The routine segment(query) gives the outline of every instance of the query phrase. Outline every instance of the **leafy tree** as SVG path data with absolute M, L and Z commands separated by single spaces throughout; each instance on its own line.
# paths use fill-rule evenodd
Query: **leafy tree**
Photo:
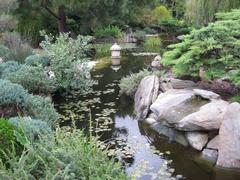
M 89 29 L 92 31 L 96 28 L 106 26 L 110 24 L 112 25 L 121 24 L 127 24 L 131 22 L 135 21 L 136 15 L 142 11 L 142 7 L 148 3 L 152 1 L 148 0 L 105 0 L 72 0 L 30 0 L 30 3 L 34 6 L 44 10 L 57 20 L 58 24 L 58 28 L 59 32 L 65 32 L 68 30 L 66 26 L 70 24 L 75 28 L 79 28 L 78 24 L 82 25 L 84 29 Z
M 240 7 L 240 1 L 238 0 L 186 0 L 186 19 L 188 22 L 193 24 L 198 27 L 203 25 L 207 25 L 209 21 L 210 22 L 214 21 L 214 16 L 216 12 L 223 11 L 229 11 L 230 9 Z
M 193 30 L 190 35 L 185 36 L 184 40 L 180 43 L 168 46 L 173 49 L 165 53 L 163 57 L 163 62 L 165 66 L 173 67 L 173 73 L 177 76 L 181 76 L 188 75 L 198 77 L 201 69 L 205 70 L 205 79 L 223 78 L 227 78 L 232 81 L 235 85 L 240 86 L 240 73 L 239 69 L 240 67 L 239 63 L 240 51 L 240 9 L 226 13 L 221 13 L 215 14 L 218 20 L 214 23 L 210 23 L 207 27 L 204 27 L 198 30 Z

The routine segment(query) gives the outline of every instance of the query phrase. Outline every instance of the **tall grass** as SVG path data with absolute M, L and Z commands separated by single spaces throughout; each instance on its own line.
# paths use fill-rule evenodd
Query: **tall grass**
M 160 37 L 150 37 L 146 38 L 146 39 L 144 43 L 144 50 L 148 52 L 152 52 L 159 53 L 163 50 L 161 50 L 162 45 L 162 41 L 161 41 Z
M 97 59 L 106 57 L 110 57 L 111 55 L 110 49 L 112 45 L 110 44 L 98 44 L 94 45 L 94 46 L 96 50 L 96 53 L 95 58 Z
M 18 33 L 14 32 L 5 32 L 7 33 L 3 33 L 2 37 L 3 45 L 7 47 L 9 52 L 8 53 L 7 60 L 14 60 L 19 62 L 20 63 L 24 63 L 25 58 L 33 53 L 32 50 L 31 46 L 29 45 L 27 41 L 22 38 Z
M 49 138 L 42 137 L 41 141 L 35 143 L 25 142 L 25 150 L 20 156 L 16 156 L 16 152 L 13 151 L 10 156 L 7 156 L 7 163 L 3 163 L 0 159 L 0 179 L 9 179 L 13 180 L 21 177 L 21 179 L 92 179 L 116 179 L 118 180 L 127 179 L 122 169 L 120 164 L 108 159 L 106 152 L 99 150 L 96 139 L 85 137 L 82 131 L 74 129 L 57 129 L 55 135 Z

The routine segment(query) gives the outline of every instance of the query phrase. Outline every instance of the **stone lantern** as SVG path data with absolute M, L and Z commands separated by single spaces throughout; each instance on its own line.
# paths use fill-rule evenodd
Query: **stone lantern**
M 112 63 L 113 66 L 117 66 L 120 65 L 121 53 L 121 48 L 116 42 L 110 49 L 111 53 Z

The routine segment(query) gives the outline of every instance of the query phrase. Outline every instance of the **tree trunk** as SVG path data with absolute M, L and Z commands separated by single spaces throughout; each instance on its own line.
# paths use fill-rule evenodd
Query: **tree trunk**
M 60 7 L 59 5 L 58 12 L 58 16 L 59 18 L 58 23 L 58 27 L 59 33 L 67 32 L 66 31 L 66 15 L 64 10 L 64 6 L 62 4 Z

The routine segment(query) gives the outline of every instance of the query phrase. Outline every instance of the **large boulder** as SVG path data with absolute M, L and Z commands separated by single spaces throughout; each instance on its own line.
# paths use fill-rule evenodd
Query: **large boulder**
M 201 156 L 202 158 L 215 164 L 217 160 L 218 156 L 218 151 L 216 150 L 205 148 L 202 152 Z
M 208 134 L 203 132 L 187 132 L 186 135 L 188 141 L 190 145 L 194 148 L 199 151 L 202 151 L 203 147 L 204 148 L 208 141 Z
M 173 88 L 174 89 L 182 89 L 195 87 L 198 85 L 194 82 L 189 80 L 183 80 L 171 78 L 170 81 Z
M 184 146 L 188 146 L 188 142 L 183 132 L 179 131 L 176 130 L 176 129 L 169 127 L 165 125 L 160 122 L 156 123 L 155 123 L 151 125 L 151 128 L 159 134 L 164 136 L 168 138 L 168 140 L 172 142 L 176 142 Z
M 157 115 L 158 120 L 164 119 L 165 118 L 169 116 L 170 111 L 174 111 L 174 107 L 178 107 L 189 101 L 195 97 L 193 92 L 188 90 L 178 90 L 170 89 L 164 93 L 161 93 L 158 97 L 156 101 L 150 106 L 151 111 L 156 115 Z M 174 112 L 170 114 L 174 114 L 176 117 L 177 118 L 179 114 L 177 113 L 179 112 Z M 166 119 L 170 119 L 172 118 L 168 118 Z
M 222 122 L 225 111 L 229 104 L 228 103 L 228 102 L 221 100 L 214 100 L 209 103 L 201 107 L 199 111 L 191 114 L 187 116 L 180 121 L 178 123 L 176 126 L 177 129 L 185 131 L 194 131 L 205 130 L 209 131 L 211 130 L 215 130 L 219 129 Z
M 210 149 L 218 150 L 219 136 L 216 136 L 216 137 L 209 141 L 208 145 L 207 143 L 207 148 Z
M 196 95 L 202 97 L 202 98 L 211 100 L 212 99 L 219 99 L 220 97 L 221 96 L 211 91 L 204 90 L 200 89 L 195 89 L 193 90 Z
M 150 105 L 155 101 L 158 95 L 159 91 L 159 79 L 157 76 L 153 75 L 152 76 L 148 76 L 142 79 L 138 87 L 137 91 L 135 95 L 135 111 L 136 113 L 138 118 L 141 118 L 145 119 L 148 114 Z
M 228 106 L 228 107 L 224 116 L 224 119 L 222 123 L 221 127 L 219 131 L 219 137 L 218 144 L 219 154 L 217 162 L 217 165 L 222 167 L 233 168 L 240 168 L 240 104 L 238 103 L 233 103 Z

